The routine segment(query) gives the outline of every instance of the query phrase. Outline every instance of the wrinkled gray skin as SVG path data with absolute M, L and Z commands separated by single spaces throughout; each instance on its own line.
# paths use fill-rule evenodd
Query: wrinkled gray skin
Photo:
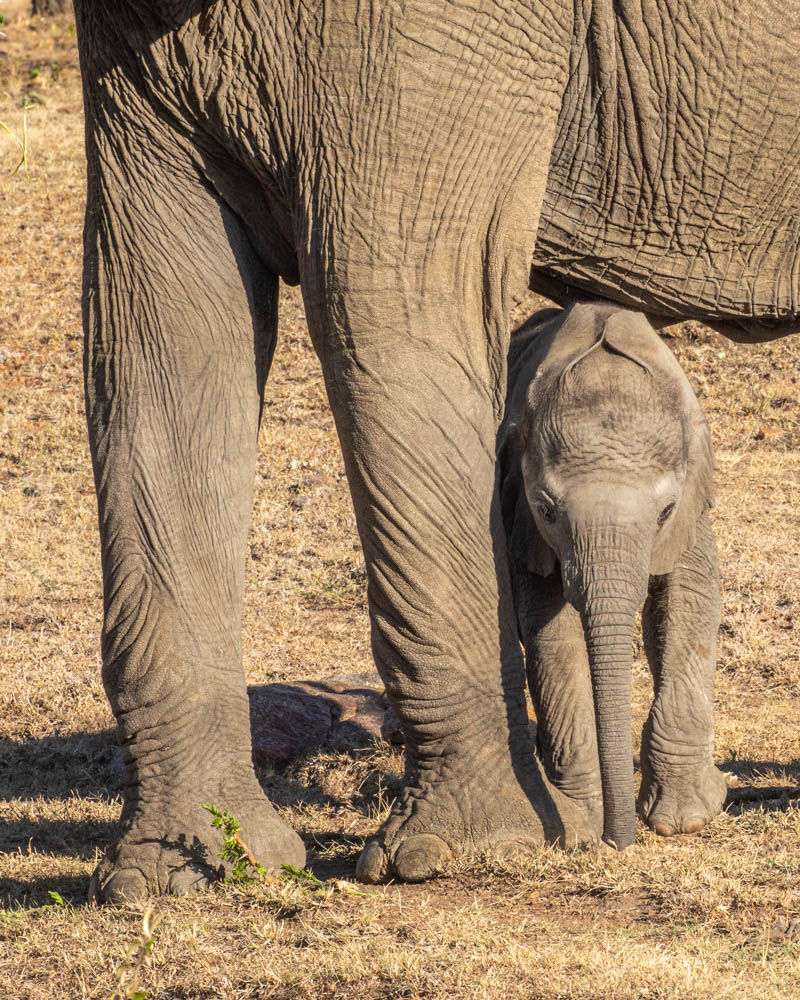
M 694 316 L 745 336 L 776 335 L 796 328 L 800 107 L 795 41 L 800 23 L 798 3 L 623 0 L 404 0 L 158 0 L 75 1 L 87 123 L 88 192 L 84 289 L 87 413 L 98 498 L 104 585 L 103 673 L 127 766 L 122 835 L 98 870 L 94 887 L 101 899 L 187 891 L 216 875 L 217 845 L 201 802 L 224 804 L 242 821 L 246 840 L 266 865 L 303 861 L 303 846 L 265 801 L 251 766 L 247 698 L 241 666 L 241 602 L 259 414 L 275 336 L 278 277 L 300 285 L 342 446 L 367 568 L 374 655 L 402 723 L 408 747 L 408 787 L 357 868 L 361 878 L 426 878 L 452 854 L 592 838 L 570 800 L 547 787 L 533 762 L 495 471 L 496 433 L 504 411 L 509 311 L 532 282 L 564 300 L 571 285 L 667 318 Z
M 525 649 L 529 685 L 537 715 L 539 752 L 549 780 L 585 811 L 587 825 L 614 846 L 625 848 L 635 841 L 630 695 L 633 624 L 642 602 L 645 645 L 655 684 L 655 698 L 643 733 L 639 811 L 652 829 L 663 835 L 698 831 L 723 807 L 727 782 L 713 764 L 713 682 L 719 614 L 718 563 L 707 512 L 713 504 L 713 458 L 707 425 L 683 371 L 644 316 L 610 304 L 585 304 L 562 311 L 547 310 L 533 317 L 511 337 L 506 417 L 499 436 L 500 495 L 506 528 L 518 625 Z

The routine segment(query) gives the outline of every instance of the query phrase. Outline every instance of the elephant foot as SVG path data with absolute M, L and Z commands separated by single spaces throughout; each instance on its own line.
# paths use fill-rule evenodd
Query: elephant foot
M 562 804 L 565 799 L 569 804 L 569 810 L 580 818 L 575 833 L 576 843 L 567 843 L 563 846 L 599 846 L 602 842 L 604 819 L 602 788 L 596 751 L 586 759 L 571 759 L 569 767 L 556 767 L 551 756 L 546 756 L 548 747 L 540 748 L 538 754 L 543 766 L 544 778 L 549 794 L 559 806 L 559 813 L 567 813 L 567 808 Z
M 724 775 L 711 763 L 690 774 L 671 775 L 663 779 L 645 770 L 637 802 L 637 809 L 641 817 L 655 833 L 661 836 L 696 833 L 709 823 L 722 809 L 727 793 L 727 784 Z
M 182 810 L 175 801 L 157 811 L 155 805 L 141 806 L 128 823 L 119 842 L 109 850 L 98 866 L 91 880 L 88 893 L 89 900 L 120 905 L 138 902 L 151 895 L 183 895 L 203 889 L 226 874 L 229 868 L 219 857 L 224 843 L 222 830 L 212 827 L 212 815 L 201 807 L 202 796 L 190 802 L 184 799 Z M 284 862 L 301 868 L 305 862 L 305 848 L 300 838 L 280 819 L 267 799 L 260 791 L 247 799 L 226 797 L 215 803 L 221 809 L 227 808 L 241 825 L 241 837 L 256 859 L 268 870 L 278 870 Z
M 559 812 L 565 815 L 574 815 L 579 820 L 572 830 L 572 838 L 564 841 L 559 846 L 600 849 L 605 846 L 602 837 L 604 816 L 602 794 L 598 789 L 597 794 L 587 795 L 576 794 L 572 789 L 566 789 L 558 785 L 547 785 L 556 803 L 561 804 L 565 799 L 569 806 L 560 805 Z
M 600 830 L 580 803 L 567 797 L 545 779 L 536 759 L 531 754 L 521 780 L 511 768 L 501 778 L 503 766 L 497 763 L 492 767 L 464 769 L 462 777 L 454 777 L 452 761 L 447 761 L 448 775 L 419 778 L 415 786 L 407 789 L 395 805 L 392 814 L 376 836 L 365 845 L 356 868 L 356 877 L 364 883 L 380 883 L 394 878 L 408 882 L 420 882 L 436 876 L 455 858 L 482 854 L 485 850 L 506 857 L 529 854 L 549 843 L 569 847 L 590 846 L 599 842 Z

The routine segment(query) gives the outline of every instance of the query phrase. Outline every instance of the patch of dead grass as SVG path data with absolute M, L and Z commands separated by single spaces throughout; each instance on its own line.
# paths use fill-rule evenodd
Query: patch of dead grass
M 20 131 L 23 96 L 43 98 L 29 113 L 31 182 L 8 176 L 16 157 L 14 144 L 0 137 L 0 275 L 0 579 L 0 982 L 13 1000 L 109 996 L 129 943 L 139 932 L 142 912 L 102 910 L 82 905 L 97 851 L 113 837 L 120 810 L 120 789 L 98 659 L 101 600 L 92 481 L 82 412 L 79 298 L 83 188 L 81 103 L 71 22 L 18 19 L 0 43 L 0 119 Z M 304 893 L 294 882 L 219 888 L 191 899 L 156 901 L 163 919 L 143 982 L 152 998 L 493 998 L 594 1000 L 688 998 L 773 1000 L 798 993 L 798 943 L 773 929 L 800 917 L 800 819 L 796 798 L 740 802 L 698 837 L 661 840 L 641 830 L 636 849 L 622 856 L 544 851 L 524 864 L 486 860 L 458 865 L 434 885 L 385 887 L 366 897 Z M 798 657 L 798 341 L 749 348 L 736 346 L 695 324 L 680 324 L 668 339 L 698 390 L 710 422 L 718 456 L 716 530 L 722 561 L 724 598 L 715 753 L 736 787 L 797 786 L 800 775 L 800 661 Z M 249 683 L 317 677 L 371 668 L 363 568 L 344 472 L 316 358 L 310 348 L 298 292 L 282 289 L 279 345 L 267 392 L 247 574 L 244 628 L 245 667 Z M 403 769 L 398 751 L 379 743 L 370 749 L 335 746 L 260 777 L 283 815 L 303 833 L 319 876 L 351 877 L 357 852 L 386 811 Z M 649 675 L 639 652 L 634 669 L 634 729 L 639 731 L 651 699 Z M 52 906 L 49 890 L 60 892 L 68 906 Z M 517 317 L 540 304 L 532 296 Z M 763 426 L 781 431 L 757 438 Z

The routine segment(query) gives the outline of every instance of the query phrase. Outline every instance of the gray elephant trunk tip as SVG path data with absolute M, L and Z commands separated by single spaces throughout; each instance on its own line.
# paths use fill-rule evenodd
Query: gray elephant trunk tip
M 607 846 L 620 853 L 624 853 L 636 843 L 635 831 L 623 836 L 618 835 L 618 840 L 614 840 L 604 832 L 602 840 Z

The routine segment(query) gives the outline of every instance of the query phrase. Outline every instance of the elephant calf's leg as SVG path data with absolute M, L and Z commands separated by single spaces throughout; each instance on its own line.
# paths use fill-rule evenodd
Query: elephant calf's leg
M 515 605 L 525 651 L 529 686 L 536 714 L 538 750 L 548 778 L 555 788 L 578 804 L 585 817 L 585 826 L 576 832 L 575 841 L 581 843 L 599 840 L 603 830 L 603 806 L 593 700 L 584 632 L 578 613 L 564 600 L 560 573 L 544 579 L 528 572 L 523 565 L 512 564 Z
M 719 574 L 716 550 L 708 518 L 705 514 L 698 525 L 696 543 L 670 575 L 652 579 L 643 617 L 645 646 L 654 679 L 655 699 L 643 731 L 642 748 L 642 781 L 637 804 L 640 815 L 658 835 L 697 832 L 721 810 L 726 794 L 726 779 L 713 763 L 713 693 L 719 611 Z
M 101 899 L 122 900 L 153 892 L 184 892 L 218 874 L 222 840 L 202 806 L 209 802 L 230 810 L 241 822 L 245 840 L 265 866 L 304 862 L 301 840 L 279 819 L 262 792 L 252 767 L 248 700 L 241 662 L 240 619 L 260 398 L 275 336 L 277 280 L 260 266 L 235 216 L 202 186 L 177 149 L 153 149 L 127 160 L 122 154 L 103 179 L 91 170 L 86 237 L 87 408 L 99 506 L 104 583 L 103 680 L 116 718 L 125 764 L 122 836 L 98 868 L 93 890 Z M 97 136 L 108 158 L 114 145 Z

